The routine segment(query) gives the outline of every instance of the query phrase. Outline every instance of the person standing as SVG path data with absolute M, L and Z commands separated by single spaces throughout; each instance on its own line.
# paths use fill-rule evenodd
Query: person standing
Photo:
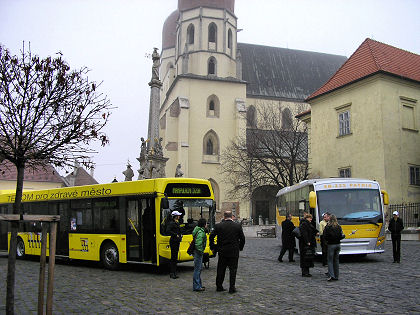
M 205 287 L 202 286 L 201 275 L 204 251 L 206 246 L 207 238 L 205 230 L 206 226 L 206 220 L 203 218 L 199 218 L 197 225 L 192 232 L 192 236 L 195 237 L 194 261 L 193 285 L 193 291 L 204 291 Z
M 319 224 L 319 231 L 321 243 L 322 253 L 322 265 L 325 266 L 327 265 L 327 260 L 328 256 L 327 255 L 327 251 L 328 247 L 323 234 L 325 228 L 329 220 L 330 214 L 331 213 L 327 212 L 323 214 L 323 219 Z
M 338 280 L 339 274 L 339 254 L 341 249 L 340 242 L 344 237 L 344 235 L 341 227 L 338 223 L 337 219 L 335 215 L 331 215 L 329 219 L 328 223 L 324 230 L 325 239 L 328 245 L 328 281 Z
M 391 233 L 392 244 L 393 248 L 393 255 L 394 263 L 400 263 L 400 256 L 401 236 L 401 232 L 404 228 L 403 222 L 401 218 L 399 218 L 399 214 L 398 210 L 393 212 L 393 217 L 389 222 L 388 229 Z
M 166 232 L 170 237 L 170 242 L 169 240 L 171 250 L 170 269 L 170 279 L 177 279 L 178 277 L 176 273 L 177 265 L 178 254 L 181 240 L 182 240 L 182 236 L 179 221 L 181 213 L 177 211 L 174 211 L 170 214 L 172 215 L 172 220 L 168 224 Z
M 318 232 L 315 228 L 312 223 L 312 215 L 307 213 L 306 213 L 299 226 L 301 234 L 301 237 L 299 241 L 300 255 L 300 266 L 302 270 L 302 277 L 309 277 L 313 276 L 309 272 L 309 268 L 315 267 L 313 262 L 315 254 L 316 241 L 315 237 Z
M 294 251 L 296 244 L 294 235 L 292 233 L 295 227 L 292 221 L 292 215 L 288 213 L 287 215 L 286 213 L 286 218 L 282 223 L 282 248 L 280 254 L 278 258 L 279 263 L 280 262 L 284 261 L 282 259 L 284 255 L 287 250 L 289 251 L 289 262 L 294 262 L 293 257 Z
M 229 268 L 230 282 L 229 293 L 235 293 L 236 291 L 235 283 L 237 270 L 238 266 L 239 252 L 243 250 L 245 243 L 245 237 L 241 225 L 232 221 L 232 211 L 228 210 L 224 212 L 224 220 L 216 225 L 210 236 L 210 248 L 214 251 L 218 251 L 218 257 L 216 281 L 216 291 L 225 291 L 223 284 L 227 267 Z M 214 243 L 214 240 L 217 235 L 217 244 Z

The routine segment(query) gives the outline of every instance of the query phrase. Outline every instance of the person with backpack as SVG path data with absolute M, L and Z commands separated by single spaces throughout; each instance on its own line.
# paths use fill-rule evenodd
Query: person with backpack
M 193 291 L 203 292 L 205 289 L 204 285 L 202 287 L 201 274 L 203 260 L 203 256 L 206 245 L 207 240 L 207 236 L 205 231 L 206 223 L 206 219 L 200 218 L 198 221 L 197 225 L 194 229 L 192 233 L 193 238 L 195 238 L 194 261 L 193 285 Z
M 335 215 L 331 215 L 327 224 L 324 230 L 324 237 L 328 247 L 328 277 L 327 281 L 338 280 L 339 276 L 339 254 L 341 249 L 340 242 L 345 236 L 344 235 L 341 227 L 338 223 L 337 219 Z

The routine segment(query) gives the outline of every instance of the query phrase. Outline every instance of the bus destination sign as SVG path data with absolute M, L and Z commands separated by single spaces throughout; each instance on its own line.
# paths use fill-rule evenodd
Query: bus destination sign
M 211 196 L 210 191 L 208 186 L 203 184 L 196 184 L 176 183 L 172 183 L 168 184 L 165 190 L 165 194 L 169 197 L 209 197 Z

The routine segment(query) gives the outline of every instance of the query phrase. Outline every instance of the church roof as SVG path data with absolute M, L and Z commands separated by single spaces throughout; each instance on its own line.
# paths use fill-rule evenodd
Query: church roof
M 24 181 L 39 182 L 64 183 L 62 178 L 52 165 L 48 165 L 45 167 L 40 167 L 36 169 L 24 169 Z M 13 164 L 6 160 L 4 160 L 0 165 L 0 180 L 13 181 L 17 181 L 17 169 Z
M 78 186 L 91 185 L 98 184 L 98 183 L 91 175 L 87 173 L 85 169 L 81 167 L 76 167 L 75 170 L 65 177 L 65 179 L 67 186 Z
M 277 98 L 291 100 L 303 101 L 326 82 L 348 58 L 343 56 L 283 48 L 241 43 L 237 43 L 239 48 L 242 60 L 242 79 L 247 81 L 247 97 Z
M 415 54 L 371 39 L 367 38 L 333 76 L 321 87 L 309 96 L 308 101 L 322 95 L 328 93 L 346 85 L 357 81 L 377 73 L 385 73 L 413 81 L 420 82 L 420 55 Z

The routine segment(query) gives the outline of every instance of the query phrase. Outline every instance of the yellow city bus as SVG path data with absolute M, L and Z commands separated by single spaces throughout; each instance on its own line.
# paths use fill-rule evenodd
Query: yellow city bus
M 319 231 L 319 221 L 322 221 L 322 214 L 326 212 L 336 215 L 339 223 L 342 227 L 345 238 L 341 242 L 341 254 L 367 254 L 384 252 L 385 228 L 384 205 L 388 204 L 388 195 L 385 191 L 380 189 L 379 183 L 371 180 L 350 178 L 330 178 L 326 179 L 316 179 L 306 180 L 298 184 L 281 189 L 276 196 L 277 216 L 277 235 L 281 236 L 281 224 L 285 219 L 286 213 L 291 213 L 294 225 L 299 226 L 299 220 L 305 211 L 313 215 L 313 222 Z M 320 237 L 317 237 L 317 245 L 316 254 L 321 255 Z
M 160 178 L 154 179 L 115 183 L 23 192 L 21 211 L 25 214 L 37 214 L 60 215 L 57 237 L 56 255 L 73 259 L 99 261 L 108 269 L 115 270 L 120 263 L 141 263 L 159 265 L 169 262 L 170 257 L 169 236 L 165 235 L 166 223 L 171 212 L 175 209 L 184 211 L 185 215 L 182 219 L 181 228 L 183 236 L 179 251 L 178 262 L 194 260 L 186 251 L 192 239 L 192 231 L 199 218 L 206 218 L 210 231 L 215 223 L 215 205 L 213 192 L 209 180 L 186 178 Z M 27 255 L 40 255 L 41 241 L 41 223 L 22 223 L 18 234 L 17 257 L 23 257 Z M 11 214 L 15 197 L 14 193 L 8 192 L 0 194 L 0 214 Z M 3 221 L 0 225 L 0 249 L 7 251 L 10 235 L 7 231 L 7 223 Z M 212 254 L 208 245 L 205 251 L 206 259 Z

